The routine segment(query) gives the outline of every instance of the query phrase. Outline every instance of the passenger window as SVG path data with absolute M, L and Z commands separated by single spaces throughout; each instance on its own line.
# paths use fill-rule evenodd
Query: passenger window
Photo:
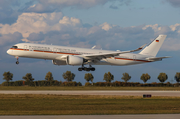
M 19 47 L 15 46 L 12 46 L 12 48 L 17 49 Z

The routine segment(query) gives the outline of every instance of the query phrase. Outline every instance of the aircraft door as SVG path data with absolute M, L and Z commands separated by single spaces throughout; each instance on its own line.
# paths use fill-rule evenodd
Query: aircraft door
M 24 51 L 25 51 L 29 50 L 27 49 L 27 45 L 24 45 Z
M 53 49 L 53 53 L 57 53 L 57 48 L 54 47 Z
M 35 49 L 31 46 L 29 46 L 29 51 L 33 51 Z
M 133 61 L 136 61 L 136 55 L 133 55 Z

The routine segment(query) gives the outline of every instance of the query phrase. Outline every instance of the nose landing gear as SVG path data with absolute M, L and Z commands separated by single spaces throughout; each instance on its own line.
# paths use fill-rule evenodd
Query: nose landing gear
M 18 60 L 19 58 L 19 57 L 15 58 L 17 59 L 16 63 L 18 66 L 19 62 Z

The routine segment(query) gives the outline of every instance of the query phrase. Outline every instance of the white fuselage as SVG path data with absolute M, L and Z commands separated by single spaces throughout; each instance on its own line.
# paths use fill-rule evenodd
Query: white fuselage
M 6 52 L 9 54 L 16 57 L 36 58 L 39 59 L 58 60 L 56 59 L 60 60 L 59 57 L 67 56 L 68 55 L 72 55 L 76 56 L 92 54 L 106 53 L 110 53 L 113 52 L 114 54 L 114 51 L 105 50 L 89 49 L 73 47 L 60 46 L 52 45 L 35 44 L 27 43 L 19 43 L 21 44 L 16 44 L 17 48 L 11 48 Z M 148 62 L 152 62 L 153 61 L 148 61 L 146 58 L 149 56 L 145 55 L 131 53 L 128 53 L 124 54 L 120 54 L 119 56 L 102 59 L 101 61 L 92 64 L 95 65 L 117 65 L 121 66 L 126 65 L 131 65 L 144 63 Z M 119 52 L 118 50 L 117 52 Z M 64 61 L 63 59 L 62 61 Z

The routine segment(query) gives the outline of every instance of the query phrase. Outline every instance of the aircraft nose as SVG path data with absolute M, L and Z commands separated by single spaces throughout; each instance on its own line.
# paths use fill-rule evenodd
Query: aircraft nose
M 10 54 L 10 50 L 7 50 L 7 54 Z

